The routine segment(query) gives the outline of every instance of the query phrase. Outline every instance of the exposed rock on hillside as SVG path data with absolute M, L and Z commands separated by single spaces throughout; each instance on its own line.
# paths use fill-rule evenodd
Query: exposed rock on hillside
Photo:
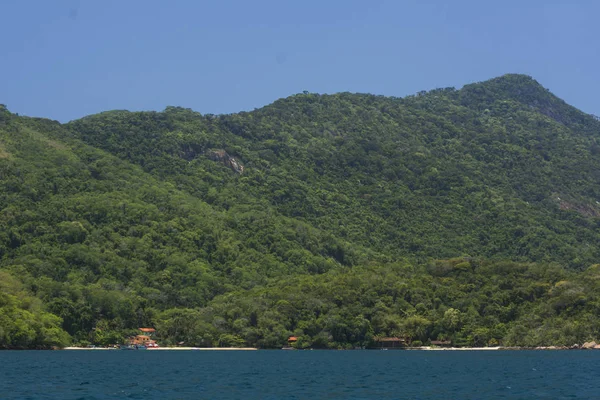
M 216 149 L 218 150 L 213 150 L 209 151 L 208 156 L 212 160 L 221 162 L 226 166 L 230 168 L 235 172 L 241 174 L 244 172 L 244 166 L 238 161 L 233 157 L 229 155 L 226 151 L 221 149 Z
M 567 210 L 574 211 L 585 217 L 600 217 L 600 212 L 598 208 L 588 204 L 579 204 L 575 202 L 565 200 L 560 197 L 555 197 L 559 204 L 559 208 L 562 210 Z

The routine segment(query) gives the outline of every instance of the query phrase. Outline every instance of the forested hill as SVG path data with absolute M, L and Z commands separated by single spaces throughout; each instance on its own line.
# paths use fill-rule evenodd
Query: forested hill
M 163 112 L 111 112 L 90 116 L 66 125 L 72 136 L 138 165 L 146 171 L 221 210 L 268 210 L 302 221 L 343 240 L 374 250 L 392 260 L 402 257 L 420 260 L 464 255 L 524 261 L 557 261 L 573 268 L 583 268 L 598 259 L 598 218 L 600 209 L 600 122 L 557 99 L 530 77 L 509 74 L 487 82 L 469 85 L 460 90 L 440 89 L 402 99 L 346 93 L 333 95 L 299 94 L 252 112 L 218 116 L 202 115 L 186 109 L 169 107 Z M 245 167 L 241 175 L 211 158 L 213 150 L 223 150 Z
M 60 346 L 70 343 L 120 343 L 139 326 L 156 326 L 162 344 L 282 346 L 291 334 L 299 337 L 298 347 L 368 346 L 376 335 L 406 335 L 418 343 L 441 337 L 459 344 L 570 344 L 600 335 L 597 266 L 600 250 L 600 122 L 561 101 L 528 76 L 508 75 L 486 82 L 426 92 L 403 98 L 344 93 L 332 95 L 300 93 L 251 112 L 214 116 L 172 106 L 161 112 L 109 111 L 64 124 L 53 121 L 16 116 L 0 105 L 0 347 L 21 348 Z

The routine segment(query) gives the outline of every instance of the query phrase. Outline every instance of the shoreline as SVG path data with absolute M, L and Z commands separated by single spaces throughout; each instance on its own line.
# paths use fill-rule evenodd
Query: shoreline
M 152 351 L 254 351 L 259 349 L 257 348 L 248 347 L 240 348 L 227 347 L 217 348 L 211 348 L 189 347 L 158 347 L 156 348 L 148 348 L 143 350 Z M 120 350 L 119 348 L 105 347 L 76 347 L 72 346 L 70 347 L 66 347 L 61 350 L 92 351 L 96 351 L 100 350 L 104 351 L 109 350 Z
M 425 346 L 419 347 L 393 348 L 384 348 L 362 349 L 371 351 L 373 350 L 410 351 L 529 351 L 533 350 L 537 351 L 576 350 L 600 350 L 600 348 L 594 348 L 554 346 L 526 347 L 504 347 L 500 346 L 492 347 L 447 347 Z M 192 347 L 159 347 L 144 349 L 150 351 L 246 351 L 269 350 L 282 350 L 280 349 L 262 349 L 251 347 L 238 348 L 232 347 L 214 347 L 210 348 Z M 77 347 L 71 346 L 59 350 L 78 351 L 94 351 L 121 350 L 118 348 L 92 347 Z M 316 349 L 319 350 L 339 350 L 337 349 Z M 348 350 L 349 351 L 356 351 L 356 349 Z
M 501 346 L 489 347 L 448 347 L 426 346 L 422 346 L 420 347 L 408 347 L 398 350 L 417 351 L 549 351 L 547 350 L 554 351 L 559 350 L 563 351 L 567 350 L 571 351 L 576 350 L 599 350 L 600 348 L 573 347 L 559 346 L 549 346 L 527 347 L 505 347 Z M 381 350 L 389 350 L 384 348 Z M 388 349 L 392 351 L 396 349 Z
M 495 347 L 441 347 L 423 346 L 420 347 L 410 348 L 406 348 L 406 350 L 415 351 L 486 351 L 509 350 L 521 350 L 525 348 L 504 348 L 499 346 Z

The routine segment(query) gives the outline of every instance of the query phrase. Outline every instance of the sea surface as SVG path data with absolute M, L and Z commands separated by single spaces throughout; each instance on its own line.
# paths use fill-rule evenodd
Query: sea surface
M 317 351 L 118 351 L 0 351 L 0 399 L 312 399 L 596 399 L 600 399 L 600 351 Z

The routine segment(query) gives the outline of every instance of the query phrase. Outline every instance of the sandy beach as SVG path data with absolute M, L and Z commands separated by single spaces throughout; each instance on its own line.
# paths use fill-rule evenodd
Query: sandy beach
M 256 348 L 247 347 L 245 348 L 235 348 L 231 347 L 215 348 L 209 348 L 187 347 L 159 347 L 157 348 L 148 348 L 147 350 L 155 351 L 166 350 L 175 350 L 177 351 L 182 350 L 205 351 L 250 351 L 259 350 Z
M 209 348 L 187 347 L 159 347 L 155 348 L 148 348 L 145 350 L 152 351 L 248 351 L 259 350 L 256 348 L 247 347 L 245 348 L 235 348 L 231 347 L 215 348 Z M 92 351 L 101 350 L 121 350 L 117 348 L 95 347 L 67 347 L 62 350 L 88 350 Z
M 369 349 L 372 350 L 389 350 L 398 351 L 402 350 L 407 351 L 491 351 L 514 350 L 562 350 L 585 349 L 583 348 L 572 348 L 552 346 L 531 348 L 507 347 L 503 347 L 499 346 L 495 347 L 448 347 L 426 346 L 422 346 L 420 347 L 408 347 L 400 349 Z M 156 348 L 147 348 L 148 351 L 254 351 L 259 350 L 258 348 L 248 347 L 241 348 L 233 347 L 217 347 L 211 348 L 189 347 L 160 347 Z M 108 350 L 119 350 L 119 348 L 91 347 L 67 347 L 61 350 L 85 350 L 89 351 Z
M 432 351 L 483 351 L 502 350 L 506 348 L 501 347 L 443 347 L 421 346 L 423 347 L 407 348 L 405 349 L 408 350 Z
M 96 347 L 89 347 L 91 348 L 83 347 L 66 347 L 61 350 L 64 350 L 105 350 L 117 350 L 114 348 Z

